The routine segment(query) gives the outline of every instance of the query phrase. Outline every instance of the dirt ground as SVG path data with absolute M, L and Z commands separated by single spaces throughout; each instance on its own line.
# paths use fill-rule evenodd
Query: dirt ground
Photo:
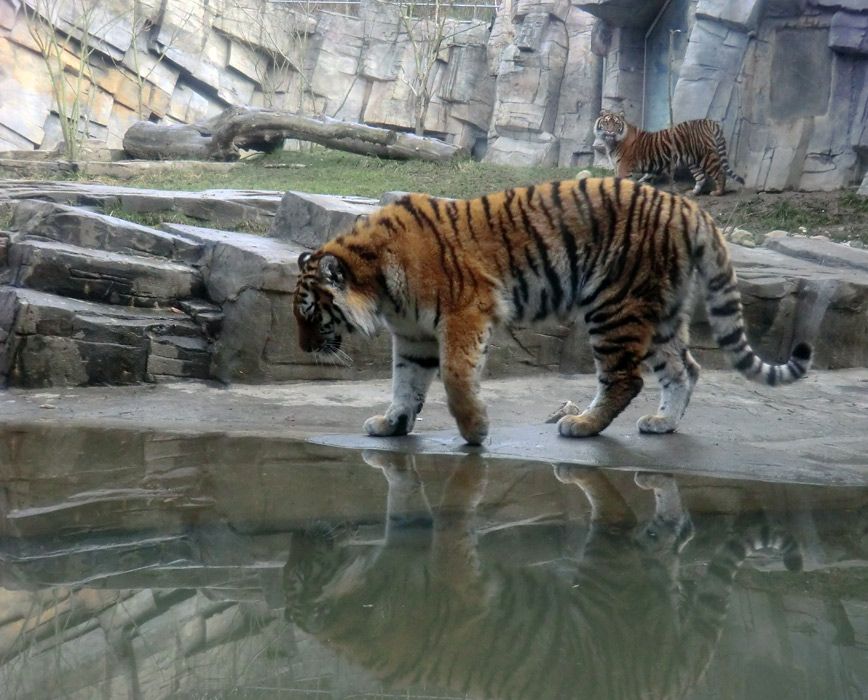
M 773 230 L 783 230 L 795 235 L 824 236 L 836 241 L 849 241 L 855 247 L 868 246 L 868 197 L 857 195 L 854 189 L 829 192 L 756 192 L 733 185 L 723 198 L 704 195 L 697 197 L 696 201 L 714 216 L 716 222 L 721 226 L 742 228 L 761 237 Z

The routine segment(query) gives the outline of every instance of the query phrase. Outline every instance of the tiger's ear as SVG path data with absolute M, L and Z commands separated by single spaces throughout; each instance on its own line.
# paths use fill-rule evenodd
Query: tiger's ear
M 626 114 L 624 110 L 619 110 L 618 115 L 620 117 L 623 119 L 626 119 Z
M 341 261 L 336 256 L 327 254 L 320 259 L 318 267 L 319 275 L 322 281 L 336 288 L 341 289 L 346 286 L 346 278 Z
M 297 262 L 299 269 L 301 269 L 311 257 L 311 253 L 307 251 L 301 253 L 298 257 Z

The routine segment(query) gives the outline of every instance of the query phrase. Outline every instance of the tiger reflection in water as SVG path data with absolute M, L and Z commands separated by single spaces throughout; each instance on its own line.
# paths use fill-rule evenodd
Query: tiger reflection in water
M 672 476 L 640 472 L 634 479 L 639 487 L 653 491 L 656 504 L 653 519 L 637 532 L 634 512 L 600 470 L 559 466 L 554 470 L 559 482 L 580 486 L 591 504 L 591 521 L 581 560 L 564 577 L 562 567 L 483 565 L 478 554 L 473 519 L 485 485 L 486 463 L 476 454 L 462 459 L 444 488 L 442 502 L 432 515 L 411 456 L 369 451 L 364 461 L 382 470 L 388 482 L 387 521 L 384 545 L 361 554 L 336 543 L 333 533 L 293 533 L 290 557 L 284 571 L 287 619 L 390 687 L 433 686 L 481 699 L 657 699 L 685 697 L 701 678 L 720 635 L 734 576 L 749 553 L 770 548 L 782 557 L 788 570 L 801 569 L 801 552 L 792 537 L 765 527 L 731 537 L 713 558 L 691 597 L 684 596 L 678 583 L 678 557 L 694 531 Z

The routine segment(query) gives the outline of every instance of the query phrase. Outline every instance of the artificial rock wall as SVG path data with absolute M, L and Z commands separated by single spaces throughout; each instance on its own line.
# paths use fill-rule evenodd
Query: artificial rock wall
M 594 147 L 592 127 L 600 107 L 623 109 L 630 120 L 650 130 L 662 128 L 673 120 L 709 117 L 723 122 L 733 167 L 756 189 L 833 189 L 861 182 L 868 166 L 868 4 L 863 0 L 502 0 L 495 19 L 452 20 L 430 76 L 432 99 L 424 120 L 425 130 L 494 163 L 573 166 L 608 163 Z M 100 11 L 89 25 L 92 53 L 84 84 L 89 106 L 88 134 L 100 143 L 119 149 L 125 129 L 139 118 L 162 122 L 192 122 L 214 115 L 229 104 L 266 106 L 408 130 L 414 127 L 413 83 L 417 70 L 412 46 L 392 7 L 375 0 L 361 0 L 351 16 L 309 5 L 246 0 L 0 0 L 0 150 L 52 148 L 60 141 L 59 118 L 49 79 L 23 10 L 54 8 L 55 23 L 62 33 L 80 34 L 80 17 L 75 10 L 92 2 Z M 77 69 L 75 42 L 60 58 L 68 72 Z

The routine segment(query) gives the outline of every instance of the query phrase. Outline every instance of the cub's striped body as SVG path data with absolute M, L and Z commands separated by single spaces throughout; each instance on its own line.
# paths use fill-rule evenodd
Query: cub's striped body
M 622 114 L 604 110 L 595 124 L 595 135 L 603 141 L 609 156 L 616 166 L 616 176 L 629 178 L 631 171 L 643 172 L 642 183 L 650 176 L 658 175 L 668 170 L 672 161 L 674 166 L 683 165 L 688 167 L 696 182 L 693 193 L 700 194 L 709 179 L 716 185 L 711 195 L 721 195 L 725 193 L 727 174 L 742 185 L 745 180 L 732 171 L 728 163 L 725 137 L 719 123 L 709 119 L 699 119 L 682 122 L 671 128 L 653 132 L 644 131 L 626 121 Z
M 674 431 L 686 408 L 700 370 L 687 347 L 692 282 L 696 272 L 715 337 L 738 371 L 756 381 L 770 385 L 790 383 L 804 375 L 810 365 L 811 346 L 798 344 L 787 364 L 769 365 L 756 356 L 747 342 L 736 278 L 722 234 L 707 214 L 690 201 L 628 180 L 609 178 L 559 182 L 509 190 L 472 200 L 452 201 L 411 194 L 357 222 L 350 231 L 299 257 L 300 272 L 294 307 L 302 350 L 330 355 L 340 351 L 343 333 L 370 332 L 382 321 L 393 335 L 393 400 L 385 415 L 368 419 L 364 429 L 373 436 L 407 434 L 413 426 L 436 370 L 440 369 L 451 411 L 466 442 L 479 445 L 488 433 L 486 410 L 477 392 L 487 340 L 496 324 L 582 314 L 589 330 L 598 376 L 598 393 L 584 414 L 563 417 L 557 427 L 562 436 L 591 436 L 606 428 L 642 388 L 641 364 L 647 363 L 663 387 L 659 412 L 639 419 L 639 431 L 659 433 Z

